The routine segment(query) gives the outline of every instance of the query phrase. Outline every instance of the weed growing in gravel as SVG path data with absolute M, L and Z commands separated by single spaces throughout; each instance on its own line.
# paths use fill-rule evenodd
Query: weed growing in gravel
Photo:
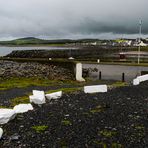
M 48 126 L 43 125 L 41 126 L 33 126 L 32 129 L 33 129 L 38 133 L 44 132 L 48 127 Z
M 99 105 L 97 106 L 93 109 L 90 110 L 90 113 L 95 114 L 93 113 L 98 113 L 104 111 L 104 107 L 103 107 Z
M 107 148 L 107 143 L 101 142 L 98 140 L 94 140 L 93 143 L 98 146 L 101 146 L 103 148 Z M 114 143 L 116 142 L 110 144 L 110 148 L 124 148 L 122 144 L 118 143 Z
M 68 144 L 66 139 L 61 139 L 59 142 L 60 147 L 63 148 L 68 148 Z
M 140 139 L 144 137 L 146 133 L 145 132 L 145 127 L 142 125 L 137 125 L 139 126 L 135 126 L 134 129 L 133 133 L 131 134 L 130 138 L 134 140 Z
M 117 132 L 108 130 L 103 130 L 99 132 L 99 133 L 105 137 L 109 137 L 109 138 L 114 136 L 118 133 Z
M 92 142 L 98 146 L 101 146 L 103 148 L 107 148 L 107 144 L 103 142 L 97 141 L 99 140 L 95 140 Z
M 69 126 L 72 125 L 71 121 L 67 120 L 63 120 L 62 119 L 61 124 L 65 126 Z
M 111 146 L 111 148 L 123 148 L 123 145 L 118 143 L 112 143 Z

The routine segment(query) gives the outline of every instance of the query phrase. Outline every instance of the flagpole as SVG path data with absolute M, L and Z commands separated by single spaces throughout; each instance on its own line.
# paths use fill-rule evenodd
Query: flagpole
M 140 52 L 141 48 L 140 50 L 141 37 L 141 32 L 142 24 L 142 20 L 140 20 L 139 23 L 139 42 L 138 55 L 138 64 L 140 64 Z

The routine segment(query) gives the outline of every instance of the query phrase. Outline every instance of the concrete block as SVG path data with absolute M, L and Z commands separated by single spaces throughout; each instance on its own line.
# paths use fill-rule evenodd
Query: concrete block
M 84 92 L 87 93 L 97 93 L 101 92 L 102 93 L 107 92 L 107 85 L 95 85 L 93 86 L 84 86 Z

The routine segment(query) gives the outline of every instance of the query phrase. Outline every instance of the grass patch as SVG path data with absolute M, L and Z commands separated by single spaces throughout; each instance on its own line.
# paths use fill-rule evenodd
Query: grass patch
M 62 119 L 61 124 L 65 126 L 69 126 L 72 125 L 71 121 L 67 120 L 63 120 Z
M 10 107 L 2 106 L 0 106 L 0 109 L 12 109 Z
M 14 106 L 20 104 L 25 104 L 30 103 L 29 97 L 27 96 L 22 96 L 24 97 L 19 97 L 12 99 L 11 100 L 11 106 Z
M 33 129 L 38 133 L 44 132 L 48 127 L 48 126 L 43 125 L 41 126 L 32 126 L 32 130 Z
M 63 88 L 55 90 L 50 90 L 45 93 L 53 93 L 59 91 L 63 91 L 65 93 L 72 93 L 78 91 L 82 91 L 84 89 L 81 87 L 77 87 L 73 88 Z
M 6 90 L 14 88 L 23 88 L 31 86 L 46 86 L 51 85 L 55 83 L 55 81 L 47 80 L 49 79 L 34 78 L 11 78 L 7 80 L 1 80 L 0 86 L 0 90 Z
M 114 83 L 109 86 L 116 87 L 121 87 L 128 86 L 128 83 L 119 81 L 118 81 Z
M 0 90 L 6 90 L 14 88 L 25 88 L 31 86 L 54 86 L 57 85 L 55 86 L 67 85 L 77 86 L 81 86 L 85 85 L 76 81 L 70 80 L 63 80 L 65 81 L 57 80 L 52 80 L 40 78 L 35 77 L 37 78 L 11 78 L 6 80 L 2 79 L 0 79 Z M 72 90 L 71 91 L 75 89 L 76 88 L 63 88 L 63 91 L 67 91 L 70 90 L 68 91 Z

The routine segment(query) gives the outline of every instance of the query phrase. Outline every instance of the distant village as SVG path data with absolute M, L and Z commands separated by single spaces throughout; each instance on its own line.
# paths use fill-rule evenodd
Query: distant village
M 139 46 L 139 45 L 143 47 L 148 46 L 148 38 L 144 39 L 139 39 L 141 40 L 137 39 L 124 39 L 108 40 L 95 40 L 97 41 L 91 40 L 93 41 L 87 40 L 89 41 L 85 40 L 84 40 L 80 42 L 73 43 L 73 45 L 77 45 L 88 46 L 88 45 L 93 46 L 121 46 L 125 47 L 130 46 L 135 47 Z

